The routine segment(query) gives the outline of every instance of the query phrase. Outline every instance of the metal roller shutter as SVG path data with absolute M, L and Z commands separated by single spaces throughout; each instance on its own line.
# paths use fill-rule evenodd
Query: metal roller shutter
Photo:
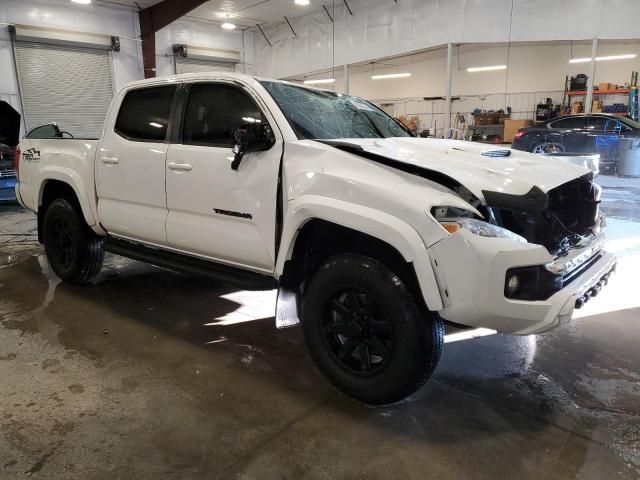
M 189 73 L 194 73 L 214 71 L 226 71 L 235 72 L 235 63 L 227 62 L 221 62 L 195 59 L 191 59 L 187 57 L 176 57 L 176 74 Z
M 113 85 L 109 52 L 105 50 L 30 42 L 17 41 L 15 44 L 17 68 L 28 130 L 39 125 L 56 122 L 62 131 L 66 131 L 79 138 L 98 138 L 113 94 Z

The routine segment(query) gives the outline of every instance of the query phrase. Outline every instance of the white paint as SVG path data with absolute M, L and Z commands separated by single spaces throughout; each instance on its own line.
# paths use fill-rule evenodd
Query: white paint
M 555 259 L 544 246 L 501 238 L 483 237 L 462 229 L 451 235 L 429 214 L 434 206 L 451 206 L 477 212 L 473 206 L 449 190 L 417 175 L 354 155 L 314 140 L 298 140 L 290 124 L 261 84 L 252 77 L 230 73 L 212 72 L 134 83 L 123 90 L 111 105 L 101 143 L 72 140 L 23 140 L 21 150 L 37 149 L 42 157 L 21 163 L 19 193 L 27 206 L 36 211 L 43 182 L 50 178 L 68 182 L 77 192 L 85 217 L 94 216 L 96 200 L 99 206 L 97 219 L 110 233 L 116 229 L 120 236 L 175 252 L 237 266 L 279 278 L 292 254 L 299 230 L 310 220 L 320 219 L 368 234 L 394 247 L 406 261 L 414 265 L 419 288 L 427 306 L 452 322 L 517 334 L 528 334 L 548 330 L 570 320 L 575 300 L 596 284 L 615 262 L 614 255 L 606 253 L 565 288 L 544 301 L 531 302 L 508 300 L 503 296 L 506 271 L 517 266 L 546 265 Z M 240 83 L 253 96 L 276 133 L 277 144 L 261 158 L 247 153 L 238 172 L 228 168 L 232 150 L 171 144 L 163 164 L 166 145 L 123 141 L 113 130 L 120 100 L 127 89 L 143 85 L 174 84 L 178 82 L 215 81 Z M 484 191 L 522 195 L 535 186 L 545 191 L 584 175 L 587 169 L 551 158 L 515 151 L 509 157 L 493 158 L 480 155 L 485 146 L 466 142 L 411 138 L 339 139 L 375 154 L 403 163 L 441 172 L 464 185 L 484 204 Z M 283 225 L 280 248 L 275 259 L 275 190 L 283 148 L 286 153 L 282 165 L 283 201 Z M 209 213 L 219 205 L 234 211 L 255 213 L 252 218 L 223 219 Z M 246 312 L 236 312 L 242 314 L 221 321 L 249 320 Z M 97 162 L 97 191 L 94 186 L 93 161 Z M 173 171 L 172 163 L 191 167 Z M 128 163 L 128 169 L 113 173 Z

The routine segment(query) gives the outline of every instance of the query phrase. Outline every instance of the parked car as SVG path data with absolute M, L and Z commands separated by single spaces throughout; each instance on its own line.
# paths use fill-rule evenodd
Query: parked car
M 600 170 L 614 170 L 617 162 L 620 138 L 640 138 L 640 123 L 625 117 L 609 114 L 584 114 L 570 115 L 558 117 L 539 125 L 522 128 L 516 134 L 512 143 L 512 148 L 539 154 L 552 154 L 600 155 Z
M 358 97 L 232 73 L 210 72 L 141 81 L 127 85 L 112 99 L 101 139 L 25 139 L 20 143 L 18 199 L 37 214 L 39 235 L 53 271 L 66 282 L 87 283 L 100 272 L 104 250 L 172 269 L 207 275 L 247 288 L 279 288 L 275 321 L 280 328 L 300 322 L 310 354 L 323 373 L 340 390 L 367 404 L 388 404 L 405 398 L 425 383 L 438 364 L 443 346 L 443 321 L 517 334 L 545 332 L 569 321 L 574 310 L 601 290 L 616 266 L 615 256 L 604 250 L 603 218 L 599 210 L 600 189 L 587 168 L 528 153 L 460 141 L 415 138 L 376 106 Z
M 16 176 L 16 172 L 14 168 L 14 149 L 0 142 L 0 201 L 16 201 L 15 188 L 17 181 Z

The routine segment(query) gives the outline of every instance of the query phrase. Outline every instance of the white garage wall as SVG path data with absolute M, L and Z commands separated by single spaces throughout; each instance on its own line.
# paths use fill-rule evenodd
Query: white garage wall
M 121 52 L 113 52 L 113 67 L 114 81 L 116 89 L 131 81 L 142 79 L 142 56 L 139 42 L 135 40 L 139 34 L 139 26 L 136 12 L 127 10 L 109 8 L 93 5 L 74 5 L 66 1 L 51 0 L 47 1 L 33 0 L 0 0 L 0 23 L 27 25 L 119 36 L 121 45 Z M 12 58 L 10 36 L 6 25 L 0 25 L 0 97 L 4 100 L 8 100 L 17 110 L 21 111 L 16 77 Z
M 219 24 L 212 23 L 210 24 L 185 20 L 179 20 L 156 32 L 156 76 L 173 75 L 173 58 L 172 45 L 177 44 L 184 44 L 208 48 L 234 50 L 240 51 L 242 60 L 236 70 L 243 73 L 245 66 L 248 73 L 253 67 L 253 32 L 245 32 L 243 41 L 243 32 L 239 30 L 229 31 L 221 29 Z
M 453 95 L 463 97 L 452 104 L 452 112 L 466 114 L 468 121 L 472 121 L 470 113 L 476 108 L 489 110 L 512 107 L 512 118 L 532 119 L 537 104 L 548 97 L 559 103 L 562 99 L 565 75 L 589 74 L 589 64 L 569 64 L 569 58 L 589 57 L 591 53 L 591 42 L 558 42 L 558 44 L 525 42 L 512 44 L 510 49 L 505 45 L 477 44 L 454 47 L 452 85 Z M 440 48 L 430 52 L 408 57 L 385 60 L 375 66 L 375 73 L 411 72 L 411 77 L 402 79 L 372 80 L 373 66 L 368 65 L 352 67 L 350 75 L 350 93 L 394 106 L 387 110 L 396 115 L 419 115 L 422 128 L 438 128 L 438 133 L 444 126 L 444 101 L 438 100 L 423 101 L 423 97 L 445 96 L 446 48 Z M 608 82 L 618 84 L 629 82 L 632 70 L 640 70 L 640 43 L 636 41 L 630 42 L 602 41 L 598 50 L 598 56 L 632 53 L 638 55 L 636 59 L 602 62 L 597 63 L 595 82 Z M 325 78 L 334 76 L 336 80 L 335 89 L 341 92 L 344 88 L 342 69 L 338 68 L 335 72 L 317 72 L 309 78 Z M 507 71 L 468 73 L 465 68 L 489 65 L 510 65 Z M 606 104 L 617 102 L 626 103 L 627 97 L 622 95 L 602 97 Z M 303 79 L 302 75 L 290 79 Z
M 638 38 L 639 33 L 637 20 L 640 16 L 640 3 L 636 0 L 513 0 L 513 22 L 510 23 L 512 0 L 403 0 L 399 2 L 388 0 L 349 0 L 354 15 L 350 16 L 341 1 L 335 0 L 335 33 L 325 12 L 321 11 L 291 21 L 297 33 L 295 38 L 286 23 L 265 30 L 274 47 L 269 47 L 261 36 L 255 35 L 256 72 L 260 75 L 279 78 L 330 68 L 332 64 L 338 65 L 349 64 L 430 48 L 450 42 L 460 43 L 560 40 L 576 40 L 593 38 L 612 39 Z M 332 1 L 326 3 L 330 9 Z

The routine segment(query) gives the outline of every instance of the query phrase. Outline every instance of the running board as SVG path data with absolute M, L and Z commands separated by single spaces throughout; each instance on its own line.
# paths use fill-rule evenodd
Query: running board
M 260 290 L 272 289 L 277 287 L 277 282 L 273 277 L 213 262 L 149 247 L 109 237 L 103 244 L 103 249 L 108 252 L 170 270 L 197 276 L 205 277 L 234 285 L 243 289 Z

